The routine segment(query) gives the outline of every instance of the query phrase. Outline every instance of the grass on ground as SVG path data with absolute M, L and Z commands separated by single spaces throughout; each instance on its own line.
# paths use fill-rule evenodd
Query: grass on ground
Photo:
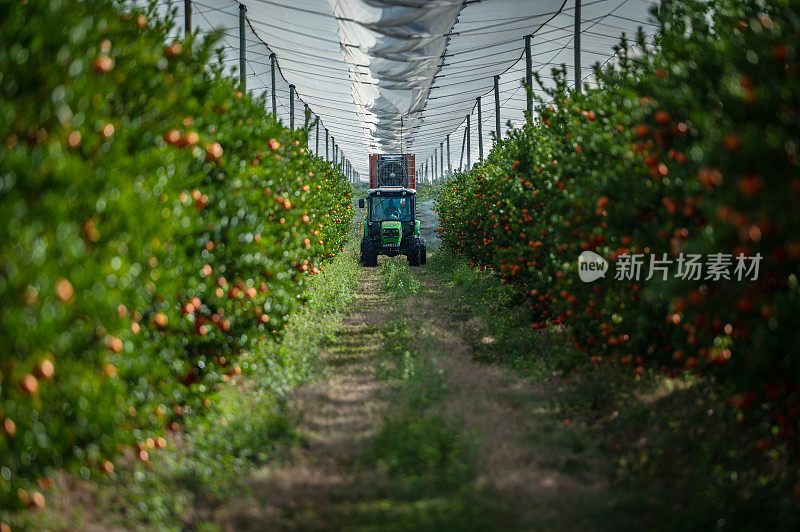
M 460 420 L 446 416 L 440 407 L 442 400 L 448 393 L 443 370 L 436 366 L 433 342 L 421 335 L 418 324 L 402 316 L 381 326 L 382 345 L 377 377 L 394 385 L 391 404 L 368 452 L 359 458 L 359 466 L 374 485 L 375 498 L 358 501 L 343 511 L 342 527 L 355 527 L 365 530 L 475 530 L 489 528 L 494 516 L 489 498 L 484 496 L 480 478 L 480 465 L 476 455 L 479 435 L 465 427 Z M 398 299 L 420 292 L 420 287 L 404 260 L 386 260 L 380 270 L 381 278 L 380 287 Z
M 381 257 L 380 270 L 381 279 L 379 285 L 381 289 L 391 294 L 396 298 L 401 298 L 420 292 L 420 284 L 412 275 L 407 264 L 407 260 L 403 255 L 391 258 Z

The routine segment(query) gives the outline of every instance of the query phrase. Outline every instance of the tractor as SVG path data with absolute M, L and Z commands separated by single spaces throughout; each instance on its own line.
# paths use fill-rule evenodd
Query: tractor
M 410 266 L 426 265 L 427 259 L 425 238 L 420 236 L 420 225 L 416 217 L 416 189 L 401 187 L 383 187 L 369 190 L 366 198 L 359 198 L 359 207 L 367 210 L 363 226 L 364 231 L 361 243 L 361 264 L 370 267 L 377 266 L 377 255 L 393 256 L 406 255 Z

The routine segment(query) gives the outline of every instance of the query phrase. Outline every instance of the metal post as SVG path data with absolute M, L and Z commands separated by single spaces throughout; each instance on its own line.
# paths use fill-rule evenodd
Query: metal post
M 424 180 L 427 180 L 428 170 L 428 162 L 426 159 L 424 170 Z
M 447 157 L 448 175 L 448 179 L 452 174 L 451 151 L 450 148 L 450 135 L 448 134 L 446 138 L 447 150 Z
M 437 155 L 437 151 L 435 148 L 433 155 L 432 154 L 433 159 L 433 163 L 432 166 L 433 170 L 432 175 L 432 181 L 436 179 L 437 175 L 437 160 L 436 153 Z
M 191 34 L 192 30 L 192 19 L 191 21 L 192 13 L 191 0 L 184 0 L 184 13 L 185 35 L 188 36 Z
M 494 79 L 494 90 L 495 102 L 496 142 L 499 142 L 501 138 L 501 128 L 500 105 L 499 82 L 500 76 L 495 74 Z
M 271 67 L 271 86 L 272 108 L 272 112 L 273 116 L 277 119 L 277 110 L 276 87 L 276 57 L 274 53 L 269 55 Z
M 325 128 L 325 160 L 326 162 L 330 160 L 329 157 L 329 132 L 327 128 Z
M 574 31 L 574 52 L 575 74 L 575 92 L 581 92 L 580 82 L 581 84 L 581 53 L 580 49 L 581 45 L 580 37 L 581 23 L 581 0 L 575 0 Z
M 315 151 L 315 155 L 319 156 L 319 117 L 317 117 L 316 125 L 315 126 L 316 132 Z
M 465 148 L 467 137 L 467 129 L 465 126 L 464 135 L 462 141 L 461 156 L 460 154 L 459 170 L 463 169 L 464 156 L 465 152 Z
M 246 68 L 245 45 L 245 21 L 246 5 L 239 3 L 239 49 L 240 85 L 240 89 L 245 92 L 246 89 Z
M 308 129 L 310 118 L 310 116 L 308 104 L 304 103 L 304 129 Z M 308 142 L 308 137 L 307 140 Z
M 483 150 L 482 127 L 482 122 L 481 99 L 480 95 L 477 99 L 478 122 L 477 127 L 478 131 L 479 153 L 479 161 L 483 161 Z
M 295 87 L 293 84 L 289 84 L 290 107 L 290 130 L 294 130 L 295 119 L 294 112 L 294 93 Z
M 532 80 L 532 68 L 531 45 L 531 34 L 524 37 L 525 47 L 526 69 L 526 76 L 527 110 L 529 117 L 528 119 L 532 120 L 533 114 Z
M 443 143 L 440 143 L 440 149 L 439 147 L 440 153 L 440 179 L 443 180 L 444 178 L 444 148 Z
M 468 115 L 467 118 L 466 135 L 467 133 L 466 142 L 466 166 L 467 170 L 471 170 L 471 138 L 470 115 Z

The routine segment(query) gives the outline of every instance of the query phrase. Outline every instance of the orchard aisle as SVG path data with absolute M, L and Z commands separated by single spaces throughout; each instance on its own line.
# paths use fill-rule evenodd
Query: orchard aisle
M 298 388 L 289 397 L 289 409 L 299 415 L 303 443 L 289 453 L 287 460 L 254 471 L 248 479 L 253 495 L 225 503 L 201 520 L 219 523 L 223 530 L 364 528 L 371 529 L 452 528 L 481 529 L 546 527 L 551 529 L 596 528 L 575 514 L 575 506 L 602 493 L 606 486 L 594 472 L 597 464 L 581 445 L 574 445 L 573 429 L 553 426 L 548 403 L 551 390 L 530 383 L 498 366 L 476 363 L 463 333 L 480 325 L 471 315 L 460 314 L 453 289 L 442 285 L 434 272 L 421 268 L 408 269 L 403 258 L 382 259 L 382 267 L 361 270 L 356 302 L 340 323 L 323 359 L 327 378 Z M 397 276 L 416 286 L 403 294 L 386 284 Z

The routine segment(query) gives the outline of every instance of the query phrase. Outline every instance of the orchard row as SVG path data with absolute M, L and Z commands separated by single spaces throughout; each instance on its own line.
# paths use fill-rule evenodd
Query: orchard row
M 764 423 L 764 449 L 782 441 L 798 443 L 800 363 L 800 294 L 798 283 L 800 256 L 800 50 L 797 2 L 724 1 L 711 3 L 692 0 L 670 2 L 671 6 L 655 43 L 622 43 L 617 65 L 597 70 L 598 85 L 578 93 L 566 89 L 563 72 L 556 72 L 558 82 L 537 110 L 538 118 L 497 144 L 488 159 L 446 184 L 438 201 L 442 237 L 446 245 L 483 267 L 491 268 L 514 289 L 534 329 L 562 325 L 586 357 L 586 363 L 628 365 L 633 375 L 642 375 L 648 366 L 672 375 L 686 371 L 713 375 L 728 393 L 730 404 Z M 623 258 L 638 254 L 677 261 L 682 254 L 721 254 L 760 260 L 758 276 L 713 279 L 655 275 L 649 280 L 618 279 L 612 273 L 593 282 L 582 282 L 577 271 L 579 253 L 595 251 L 613 266 Z
M 279 339 L 288 319 L 303 303 L 305 285 L 343 245 L 352 213 L 350 186 L 338 170 L 307 152 L 304 132 L 289 131 L 265 113 L 262 101 L 240 93 L 214 60 L 216 40 L 190 37 L 180 42 L 166 42 L 170 24 L 144 12 L 120 12 L 112 0 L 90 0 L 80 3 L 34 0 L 14 5 L 0 23 L 0 219 L 0 469 L 0 506 L 44 505 L 42 492 L 54 468 L 67 467 L 100 474 L 114 471 L 114 457 L 128 447 L 140 461 L 164 444 L 163 431 L 180 429 L 185 416 L 212 407 L 216 390 L 242 371 L 238 357 L 269 339 Z

